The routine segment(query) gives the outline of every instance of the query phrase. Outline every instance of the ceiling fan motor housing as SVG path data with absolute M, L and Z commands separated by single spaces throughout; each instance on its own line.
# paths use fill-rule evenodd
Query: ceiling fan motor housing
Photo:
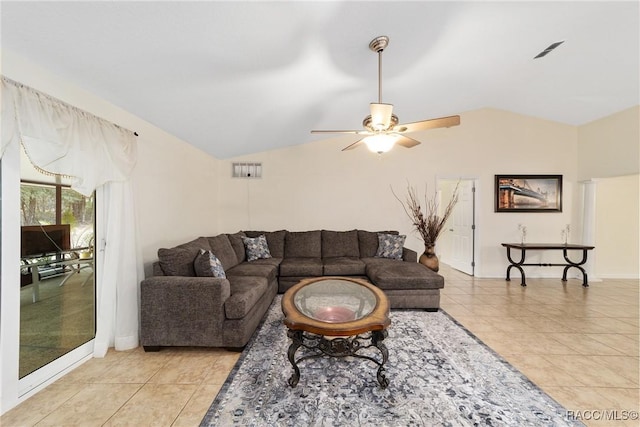
M 373 125 L 372 115 L 367 115 L 363 121 L 363 127 L 367 129 L 372 132 L 376 132 L 380 131 L 380 129 L 376 129 Z M 387 131 L 393 129 L 399 122 L 397 115 L 393 114 L 392 113 L 390 121 L 390 124 L 387 129 L 383 129 L 382 131 Z

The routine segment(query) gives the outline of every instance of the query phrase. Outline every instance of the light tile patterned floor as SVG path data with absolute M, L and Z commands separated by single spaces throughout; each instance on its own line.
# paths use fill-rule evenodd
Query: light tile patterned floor
M 558 279 L 528 279 L 528 287 L 522 288 L 517 280 L 509 282 L 499 279 L 476 279 L 443 266 L 441 272 L 446 278 L 441 304 L 442 308 L 569 410 L 590 426 L 639 426 L 638 420 L 623 419 L 637 414 L 640 405 L 639 352 L 639 281 L 618 279 L 592 283 L 586 290 L 577 279 L 564 284 Z M 197 426 L 240 354 L 217 349 L 164 349 L 157 353 L 144 353 L 141 348 L 127 352 L 111 352 L 103 359 L 92 359 L 0 418 L 1 426 L 106 426 L 127 425 Z

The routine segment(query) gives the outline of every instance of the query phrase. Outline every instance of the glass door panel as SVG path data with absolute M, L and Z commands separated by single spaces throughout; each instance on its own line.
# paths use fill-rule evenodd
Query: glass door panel
M 59 183 L 35 182 L 21 182 L 21 263 L 19 379 L 27 375 L 94 338 L 95 334 L 95 271 L 93 257 L 95 196 L 86 197 Z

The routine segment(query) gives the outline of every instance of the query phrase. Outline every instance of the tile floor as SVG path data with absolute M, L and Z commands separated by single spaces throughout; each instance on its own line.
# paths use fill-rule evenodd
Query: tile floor
M 517 280 L 510 282 L 498 279 L 476 279 L 443 266 L 441 272 L 446 277 L 446 286 L 442 293 L 442 308 L 554 398 L 590 426 L 639 426 L 638 420 L 623 419 L 637 414 L 640 404 L 639 357 L 639 281 L 618 279 L 592 283 L 586 290 L 578 280 L 569 280 L 564 286 L 559 279 L 528 279 L 528 287 L 522 288 Z M 214 349 L 165 349 L 155 354 L 138 349 L 127 352 L 110 351 L 104 359 L 92 359 L 1 417 L 0 426 L 109 426 L 124 425 L 197 426 L 240 354 Z

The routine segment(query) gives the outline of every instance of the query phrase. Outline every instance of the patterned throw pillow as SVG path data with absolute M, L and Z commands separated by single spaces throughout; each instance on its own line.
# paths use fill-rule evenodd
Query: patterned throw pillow
M 263 234 L 255 238 L 243 237 L 242 238 L 245 247 L 247 259 L 249 262 L 257 260 L 257 259 L 270 258 L 272 257 L 270 253 L 266 238 Z
M 194 269 L 197 277 L 209 277 L 226 278 L 226 274 L 220 261 L 211 251 L 200 250 L 194 261 Z
M 405 235 L 398 235 L 378 233 L 378 247 L 377 252 L 375 256 L 377 257 L 395 259 L 402 260 L 403 248 L 406 237 Z

